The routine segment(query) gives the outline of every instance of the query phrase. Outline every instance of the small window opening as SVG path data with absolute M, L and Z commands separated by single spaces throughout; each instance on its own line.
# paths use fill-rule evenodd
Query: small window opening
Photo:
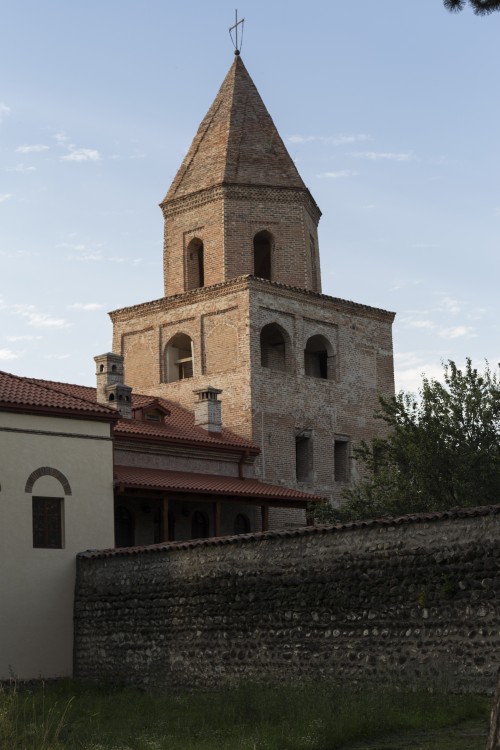
M 334 445 L 334 477 L 335 481 L 344 482 L 349 480 L 349 442 L 346 440 L 335 440 Z
M 261 365 L 272 370 L 286 371 L 287 367 L 286 357 L 287 353 L 285 333 L 277 324 L 267 324 L 261 331 L 260 337 L 261 351 Z
M 193 365 L 192 340 L 185 334 L 180 333 L 175 335 L 168 343 L 166 349 L 166 382 L 173 382 L 193 377 Z
M 310 430 L 303 430 L 295 437 L 296 459 L 296 480 L 299 482 L 305 482 L 310 480 L 312 474 L 313 464 L 312 439 L 311 432 Z
M 116 365 L 112 365 L 111 370 L 111 372 L 115 373 L 117 370 L 117 369 Z
M 234 521 L 234 534 L 237 535 L 248 533 L 250 532 L 250 522 L 248 518 L 245 514 L 238 514 Z
M 202 240 L 198 238 L 194 238 L 189 243 L 186 249 L 186 290 L 204 287 L 205 282 L 204 275 L 204 246 Z
M 308 339 L 304 353 L 304 369 L 307 376 L 323 379 L 334 379 L 334 363 L 333 348 L 327 339 L 321 335 L 315 335 Z
M 271 267 L 272 245 L 272 235 L 266 231 L 261 231 L 255 235 L 253 242 L 254 260 L 254 275 L 259 278 L 271 280 Z
M 113 393 L 111 393 L 108 398 L 109 401 L 111 402 L 115 400 L 115 397 Z
M 63 500 L 60 498 L 38 497 L 33 497 L 32 502 L 33 544 L 33 548 L 47 548 L 58 549 L 62 548 L 62 506 Z
M 159 423 L 161 422 L 161 414 L 158 412 L 147 412 L 145 415 L 145 420 L 150 422 Z
M 103 373 L 104 371 L 104 366 L 105 365 L 101 364 L 99 369 L 100 373 Z

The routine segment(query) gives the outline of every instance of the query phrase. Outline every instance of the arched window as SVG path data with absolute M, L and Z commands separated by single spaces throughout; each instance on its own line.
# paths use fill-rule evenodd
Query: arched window
M 193 355 L 192 340 L 186 334 L 178 333 L 167 343 L 165 354 L 165 378 L 167 382 L 173 382 L 193 377 Z
M 287 371 L 288 340 L 289 340 L 288 334 L 278 324 L 272 323 L 263 327 L 260 334 L 261 356 L 261 365 L 272 370 Z
M 333 349 L 329 341 L 323 336 L 318 334 L 313 336 L 308 339 L 304 353 L 304 366 L 306 375 L 323 379 L 334 379 L 334 354 Z
M 253 241 L 254 267 L 254 276 L 265 279 L 271 280 L 272 272 L 272 248 L 273 240 L 272 236 L 269 232 L 264 230 L 256 234 Z
M 209 523 L 208 518 L 206 514 L 200 511 L 195 511 L 192 516 L 191 531 L 191 538 L 196 539 L 207 538 L 209 535 Z
M 115 511 L 115 547 L 129 547 L 134 545 L 134 522 L 130 511 L 125 506 L 118 506 Z
M 234 534 L 237 535 L 248 533 L 250 532 L 250 522 L 248 518 L 245 514 L 239 513 L 236 517 L 234 521 Z
M 204 286 L 204 246 L 202 240 L 198 238 L 193 238 L 189 243 L 186 249 L 186 291 Z

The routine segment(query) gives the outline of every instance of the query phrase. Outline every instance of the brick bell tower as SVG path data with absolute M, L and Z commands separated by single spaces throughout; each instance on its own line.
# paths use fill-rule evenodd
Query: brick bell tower
M 125 382 L 138 392 L 165 397 L 194 410 L 195 392 L 208 387 L 221 391 L 222 424 L 261 446 L 256 472 L 265 481 L 329 495 L 334 503 L 340 501 L 342 488 L 356 475 L 351 446 L 353 442 L 374 437 L 381 429 L 373 417 L 379 394 L 394 393 L 391 328 L 393 313 L 321 294 L 321 283 L 317 228 L 321 212 L 301 178 L 240 56 L 236 56 L 161 206 L 165 221 L 164 244 L 164 298 L 111 312 L 114 329 L 112 350 L 125 358 Z

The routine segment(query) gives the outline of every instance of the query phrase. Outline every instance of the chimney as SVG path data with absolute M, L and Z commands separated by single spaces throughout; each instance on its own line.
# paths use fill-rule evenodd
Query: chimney
M 221 403 L 218 399 L 218 395 L 223 391 L 208 385 L 206 388 L 198 389 L 193 391 L 198 397 L 194 407 L 195 424 L 205 429 L 210 432 L 221 432 L 222 428 L 221 413 Z
M 108 352 L 108 353 L 94 357 L 94 361 L 96 362 L 97 402 L 118 410 L 123 418 L 131 419 L 132 414 L 132 402 L 131 400 L 132 388 L 124 384 L 124 360 L 123 356 Z

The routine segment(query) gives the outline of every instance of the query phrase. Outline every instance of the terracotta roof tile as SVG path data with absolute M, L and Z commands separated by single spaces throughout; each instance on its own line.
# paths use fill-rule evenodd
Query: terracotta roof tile
M 40 412 L 55 411 L 66 412 L 70 415 L 78 415 L 111 419 L 116 418 L 116 412 L 108 407 L 97 403 L 94 390 L 93 398 L 88 392 L 93 389 L 86 389 L 87 392 L 80 392 L 76 387 L 72 389 L 66 388 L 67 384 L 57 383 L 18 376 L 0 371 L 0 407 L 16 409 L 16 410 L 27 409 Z
M 248 450 L 250 454 L 257 454 L 260 450 L 253 442 L 239 436 L 224 427 L 220 433 L 210 432 L 194 424 L 194 413 L 169 400 L 141 394 L 132 393 L 132 404 L 135 409 L 156 403 L 170 413 L 164 422 L 158 424 L 134 419 L 119 419 L 115 410 L 96 403 L 96 388 L 75 384 L 25 378 L 2 373 L 6 378 L 11 378 L 19 382 L 8 391 L 6 386 L 6 394 L 15 388 L 26 391 L 26 406 L 40 405 L 44 398 L 60 408 L 71 408 L 69 404 L 78 405 L 82 411 L 100 413 L 113 416 L 118 420 L 113 430 L 117 439 L 124 438 L 185 443 L 237 451 Z M 3 381 L 0 380 L 0 405 L 2 402 Z M 31 391 L 33 395 L 29 398 Z
M 327 499 L 323 497 L 295 490 L 281 486 L 268 484 L 253 478 L 242 479 L 235 477 L 167 470 L 115 465 L 115 484 L 131 489 L 189 492 L 193 493 L 226 495 L 230 497 L 240 497 L 274 501 L 284 501 L 284 507 L 300 505 L 309 502 L 321 502 Z

